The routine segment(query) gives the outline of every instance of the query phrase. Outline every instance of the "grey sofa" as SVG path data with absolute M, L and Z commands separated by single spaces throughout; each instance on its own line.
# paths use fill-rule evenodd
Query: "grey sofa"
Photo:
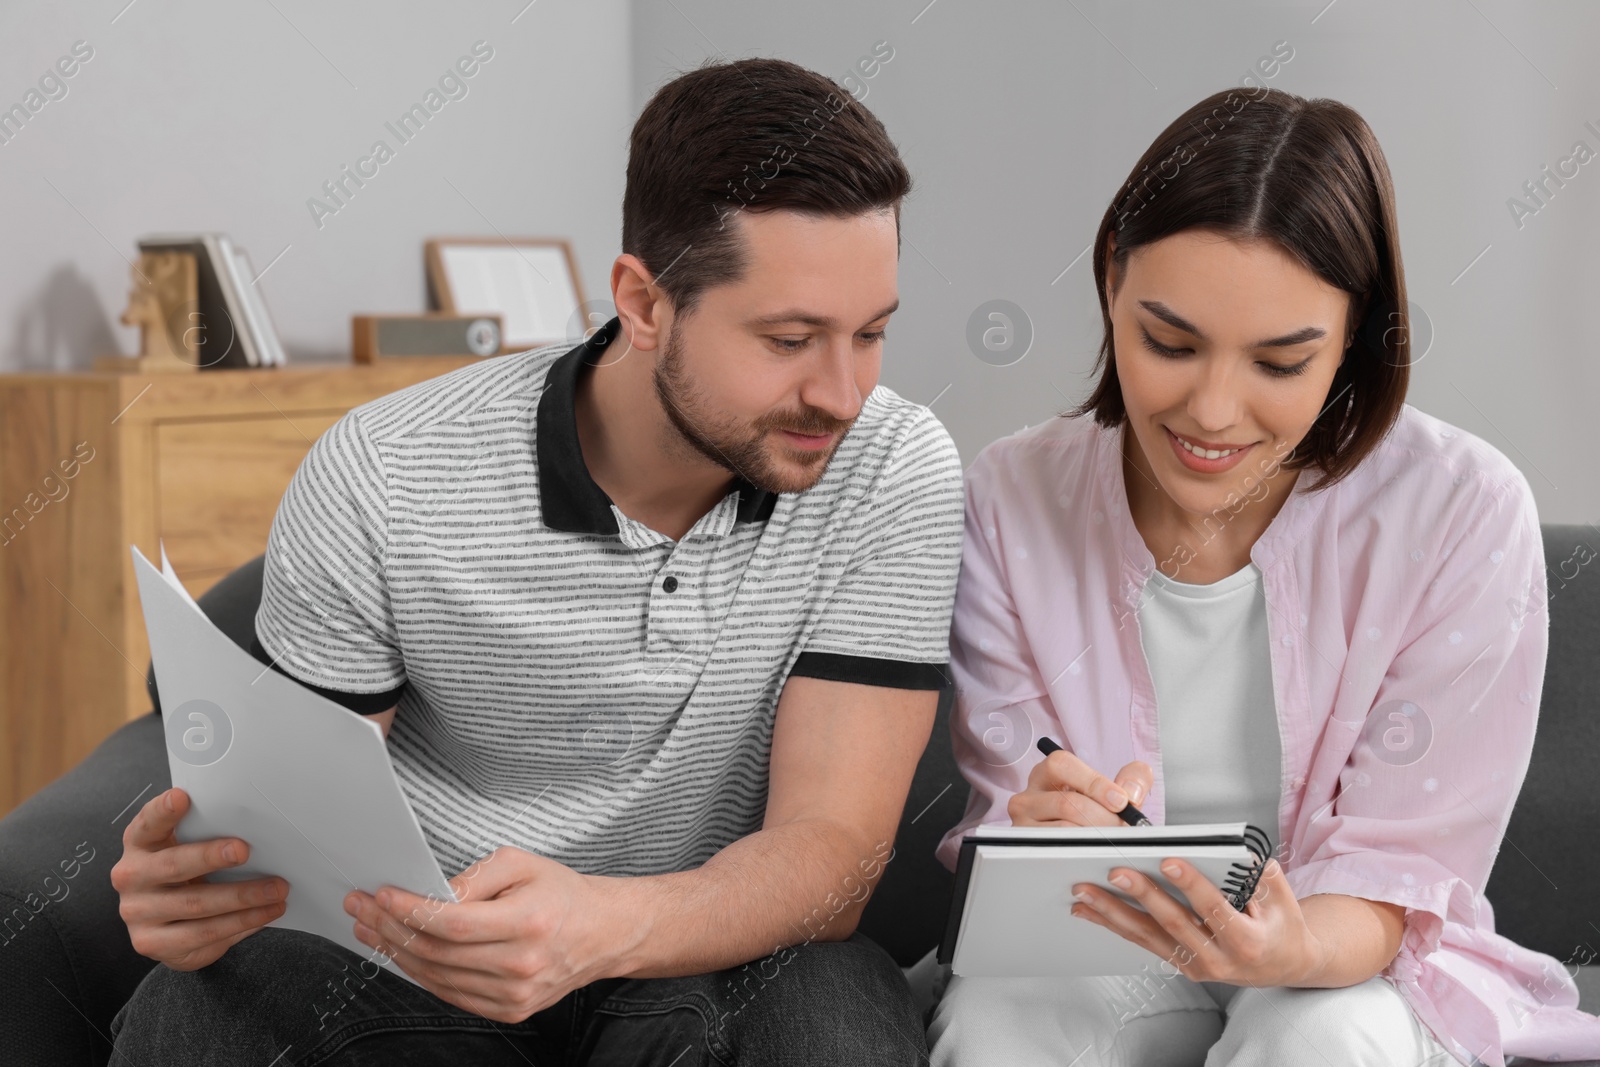
M 121 853 L 121 833 L 140 803 L 170 785 L 153 675 L 151 713 L 122 727 L 72 771 L 18 807 L 0 826 L 0 1061 L 31 1065 L 104 1065 L 110 1056 L 109 1021 L 153 963 L 132 951 L 108 874 Z M 1593 785 L 1591 760 L 1600 752 L 1600 560 L 1574 567 L 1578 546 L 1600 557 L 1600 529 L 1577 526 L 1544 527 L 1550 587 L 1551 645 L 1539 734 L 1529 774 L 1488 887 L 1500 930 L 1522 943 L 1573 963 L 1596 961 L 1578 974 L 1586 1010 L 1600 1008 L 1600 855 L 1594 847 L 1600 823 L 1600 790 Z M 908 967 L 937 942 L 948 905 L 951 877 L 933 858 L 933 846 L 963 812 L 967 789 L 951 755 L 946 699 L 916 774 L 899 829 L 895 857 L 863 917 L 862 929 Z M 225 633 L 248 649 L 261 580 L 260 558 L 235 571 L 201 597 L 200 605 Z

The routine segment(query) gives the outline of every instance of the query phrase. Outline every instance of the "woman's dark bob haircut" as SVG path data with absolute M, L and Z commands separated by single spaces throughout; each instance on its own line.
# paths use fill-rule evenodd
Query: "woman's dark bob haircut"
M 1199 102 L 1169 125 L 1149 147 L 1105 213 L 1092 249 L 1104 331 L 1096 367 L 1101 377 L 1089 398 L 1068 415 L 1092 414 L 1100 425 L 1119 426 L 1127 417 L 1117 373 L 1107 289 L 1108 266 L 1113 260 L 1122 278 L 1132 251 L 1181 231 L 1202 226 L 1237 240 L 1272 240 L 1327 283 L 1352 295 L 1345 340 L 1351 342 L 1318 419 L 1282 466 L 1292 470 L 1314 468 L 1321 472 L 1312 489 L 1329 487 L 1354 469 L 1388 432 L 1404 404 L 1410 365 L 1409 322 L 1391 179 L 1382 151 L 1366 122 L 1350 107 L 1330 99 L 1309 99 L 1265 87 L 1221 91 Z M 1113 235 L 1116 252 L 1107 256 Z

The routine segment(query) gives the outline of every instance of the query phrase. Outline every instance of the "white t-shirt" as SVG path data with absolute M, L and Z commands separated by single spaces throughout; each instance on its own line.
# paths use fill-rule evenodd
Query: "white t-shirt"
M 1271 670 L 1267 614 L 1259 567 L 1252 562 L 1237 572 L 1209 585 L 1178 582 L 1155 570 L 1146 585 L 1138 613 L 1142 643 L 1155 687 L 1167 824 L 1248 821 L 1279 841 L 1278 809 L 1281 792 L 1281 749 Z

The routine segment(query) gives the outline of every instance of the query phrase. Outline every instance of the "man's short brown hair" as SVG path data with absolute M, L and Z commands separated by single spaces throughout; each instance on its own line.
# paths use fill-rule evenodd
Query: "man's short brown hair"
M 732 223 L 737 212 L 783 209 L 821 216 L 848 217 L 889 209 L 896 213 L 912 182 L 883 125 L 867 108 L 826 77 L 781 59 L 749 59 L 704 65 L 667 83 L 651 98 L 633 127 L 623 205 L 622 250 L 640 258 L 680 314 L 690 311 L 705 288 L 739 280 L 747 259 Z

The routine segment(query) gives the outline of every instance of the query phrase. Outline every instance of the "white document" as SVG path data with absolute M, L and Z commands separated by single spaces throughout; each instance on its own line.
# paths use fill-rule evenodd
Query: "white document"
M 1188 860 L 1215 885 L 1224 886 L 1235 864 L 1251 865 L 1257 857 L 1243 844 L 1187 844 L 1180 839 L 1243 835 L 1245 823 L 1187 826 L 1082 828 L 978 826 L 967 838 L 978 838 L 951 964 L 956 975 L 1002 977 L 1168 975 L 1175 973 L 1159 957 L 1108 929 L 1071 914 L 1073 885 L 1084 882 L 1097 885 L 1137 908 L 1136 899 L 1107 884 L 1112 867 L 1125 867 L 1145 873 L 1180 902 L 1186 899 L 1159 871 L 1159 861 L 1175 856 Z M 983 837 L 1028 841 L 1024 844 L 981 843 Z M 1162 844 L 1147 843 L 1152 836 L 1162 839 Z
M 132 553 L 160 696 L 172 784 L 187 791 L 193 804 L 175 832 L 180 843 L 236 836 L 252 846 L 247 864 L 208 875 L 214 883 L 278 875 L 290 884 L 285 914 L 269 925 L 319 934 L 408 980 L 414 980 L 380 953 L 357 940 L 342 900 L 353 888 L 373 893 L 386 884 L 446 902 L 458 902 L 399 786 L 380 726 L 258 662 L 209 621 L 173 572 L 162 545 L 160 572 L 133 546 Z

